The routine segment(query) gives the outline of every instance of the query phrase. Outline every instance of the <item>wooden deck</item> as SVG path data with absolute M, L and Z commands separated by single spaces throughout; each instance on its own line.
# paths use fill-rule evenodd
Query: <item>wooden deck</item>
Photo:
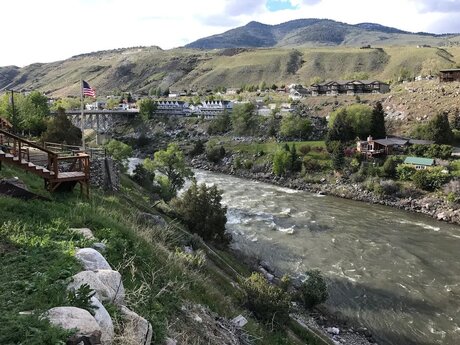
M 39 176 L 44 179 L 45 187 L 51 192 L 68 190 L 72 190 L 75 185 L 79 183 L 82 194 L 89 196 L 89 172 L 90 164 L 89 155 L 82 152 L 75 152 L 71 155 L 61 155 L 37 144 L 26 140 L 4 130 L 0 128 L 0 165 L 3 163 L 13 165 Z

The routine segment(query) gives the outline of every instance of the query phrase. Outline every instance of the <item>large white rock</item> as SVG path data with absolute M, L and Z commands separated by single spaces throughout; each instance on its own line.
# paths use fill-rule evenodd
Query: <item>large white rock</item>
M 100 327 L 102 332 L 101 339 L 102 345 L 112 345 L 114 338 L 114 328 L 112 320 L 109 314 L 105 308 L 102 304 L 94 295 L 91 299 L 91 304 L 96 307 L 94 310 L 95 314 L 94 317 L 96 321 Z
M 92 315 L 86 310 L 74 307 L 56 307 L 47 311 L 44 315 L 50 322 L 52 324 L 60 327 L 67 330 L 77 329 L 77 336 L 90 336 L 97 332 L 101 332 L 101 328 Z
M 113 296 L 107 286 L 105 286 L 103 282 L 99 279 L 95 272 L 91 271 L 82 271 L 72 277 L 72 281 L 69 284 L 67 288 L 70 290 L 75 291 L 79 289 L 83 284 L 88 284 L 91 289 L 96 293 L 95 296 L 98 300 L 103 301 L 110 301 Z
M 124 325 L 123 334 L 123 338 L 127 340 L 126 343 L 133 345 L 147 345 L 151 343 L 152 335 L 152 327 L 150 323 L 145 319 L 134 312 L 130 310 L 125 306 L 121 306 L 120 311 L 123 317 Z
M 94 240 L 96 239 L 92 232 L 89 228 L 70 228 L 70 231 L 77 233 L 81 235 L 85 238 L 89 240 Z
M 124 304 L 125 294 L 125 290 L 123 284 L 121 275 L 118 271 L 110 270 L 99 270 L 94 272 L 98 278 L 108 289 L 110 298 L 111 298 L 111 302 L 115 304 L 120 305 Z
M 103 302 L 108 302 L 118 304 L 124 304 L 125 291 L 121 280 L 121 276 L 119 272 L 111 270 L 100 270 L 98 271 L 82 271 L 72 277 L 72 282 L 68 284 L 68 289 L 75 291 L 85 284 L 88 284 L 91 289 L 96 292 L 95 297 Z
M 76 259 L 81 262 L 85 270 L 89 270 L 93 271 L 100 270 L 112 270 L 109 264 L 103 256 L 96 250 L 92 248 L 84 248 L 78 250 L 75 255 Z

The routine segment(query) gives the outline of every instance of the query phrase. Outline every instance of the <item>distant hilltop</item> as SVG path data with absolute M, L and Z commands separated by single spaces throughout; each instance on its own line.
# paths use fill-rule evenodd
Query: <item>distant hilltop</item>
M 269 25 L 253 21 L 244 26 L 227 31 L 223 33 L 199 39 L 187 45 L 188 48 L 209 49 L 236 48 L 258 48 L 300 46 L 313 46 L 324 45 L 335 46 L 342 45 L 351 46 L 374 45 L 405 45 L 409 44 L 442 46 L 449 45 L 458 45 L 460 40 L 459 34 L 444 34 L 440 35 L 429 33 L 414 33 L 373 23 L 363 23 L 352 25 L 327 19 L 298 19 L 275 25 Z

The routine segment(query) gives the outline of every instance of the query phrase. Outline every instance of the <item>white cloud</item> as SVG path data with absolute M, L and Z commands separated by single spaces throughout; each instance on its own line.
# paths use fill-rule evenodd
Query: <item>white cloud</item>
M 175 0 L 167 1 L 133 0 L 128 1 L 122 0 L 16 0 L 2 3 L 2 19 L 0 23 L 3 47 L 0 56 L 0 66 L 13 64 L 21 66 L 35 62 L 48 62 L 67 58 L 73 55 L 99 50 L 142 45 L 157 45 L 165 49 L 180 46 L 199 38 L 219 33 L 254 20 L 269 24 L 276 24 L 289 20 L 303 18 L 328 18 L 353 24 L 360 22 L 374 22 L 411 31 L 460 31 L 456 21 L 457 15 L 448 12 L 460 10 L 460 0 L 448 0 L 442 1 L 420 0 L 290 0 L 292 5 L 297 6 L 296 10 L 288 9 L 270 13 L 266 7 L 266 0 L 248 0 L 244 2 L 237 0 Z

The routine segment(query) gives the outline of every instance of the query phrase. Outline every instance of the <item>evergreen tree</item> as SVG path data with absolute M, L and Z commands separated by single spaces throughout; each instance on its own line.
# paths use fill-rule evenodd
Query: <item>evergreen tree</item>
M 42 140 L 50 142 L 61 143 L 65 143 L 71 145 L 80 145 L 81 143 L 82 133 L 80 129 L 73 125 L 66 115 L 64 108 L 58 108 L 58 113 L 49 123 L 47 129 L 42 136 Z
M 336 147 L 332 154 L 332 162 L 334 170 L 339 171 L 341 171 L 345 163 L 345 157 L 343 149 L 344 148 L 340 145 L 341 146 Z
M 293 144 L 290 149 L 289 153 L 288 170 L 291 172 L 296 172 L 300 171 L 301 167 L 301 162 L 297 153 L 295 144 Z
M 457 108 L 455 113 L 452 127 L 453 129 L 460 130 L 460 110 Z
M 330 143 L 337 141 L 341 142 L 345 142 L 355 139 L 355 133 L 353 128 L 349 122 L 347 117 L 347 113 L 345 109 L 338 112 L 331 127 L 328 130 L 326 137 L 326 145 L 329 152 L 333 152 L 333 147 L 332 149 Z
M 385 123 L 385 119 L 384 117 L 385 115 L 381 102 L 377 102 L 372 112 L 371 119 L 370 135 L 371 135 L 375 138 L 385 138 L 386 134 Z
M 445 111 L 444 113 L 440 113 L 428 123 L 427 130 L 427 134 L 429 137 L 429 139 L 434 141 L 438 144 L 451 144 L 454 138 L 454 136 L 448 120 L 448 115 Z

